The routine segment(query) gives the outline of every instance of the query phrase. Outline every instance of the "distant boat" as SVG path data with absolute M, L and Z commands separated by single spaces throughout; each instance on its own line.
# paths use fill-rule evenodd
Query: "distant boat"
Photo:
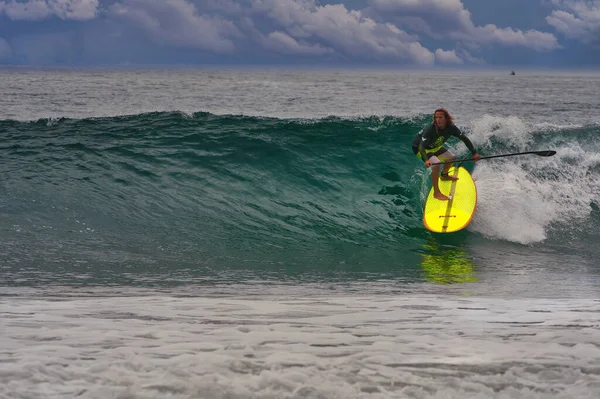
M 513 71 L 511 71 L 510 75 L 515 75 L 515 72 Z

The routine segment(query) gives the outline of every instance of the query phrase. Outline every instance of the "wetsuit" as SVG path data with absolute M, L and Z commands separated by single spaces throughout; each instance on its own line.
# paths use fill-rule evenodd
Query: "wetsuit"
M 440 130 L 436 129 L 435 125 L 431 124 L 416 135 L 412 142 L 413 153 L 421 157 L 423 161 L 429 159 L 430 157 L 439 155 L 447 151 L 443 146 L 446 141 L 452 136 L 459 138 L 475 156 L 476 152 L 470 140 L 453 124 L 447 124 L 446 128 Z

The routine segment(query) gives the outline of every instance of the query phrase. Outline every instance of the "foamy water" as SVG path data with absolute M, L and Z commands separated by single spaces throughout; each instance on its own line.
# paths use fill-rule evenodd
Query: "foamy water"
M 374 296 L 335 296 L 258 298 L 252 297 L 172 297 L 166 296 L 59 298 L 55 300 L 28 298 L 4 298 L 1 303 L 2 329 L 0 375 L 0 394 L 5 398 L 250 398 L 513 398 L 592 398 L 600 395 L 600 300 L 499 299 L 434 295 L 379 296 Z
M 22 298 L 6 298 L 2 300 L 3 339 L 0 343 L 2 353 L 0 393 L 7 398 L 45 397 L 50 398 L 80 397 L 85 398 L 127 397 L 144 398 L 246 398 L 250 397 L 273 398 L 374 398 L 395 397 L 494 398 L 517 397 L 540 398 L 591 398 L 600 393 L 600 300 L 537 300 L 476 298 L 428 295 L 394 296 L 376 296 L 298 297 L 261 299 L 238 297 L 212 298 L 183 298 L 159 296 L 110 298 L 58 298 L 54 301 Z
M 478 201 L 476 214 L 468 229 L 490 238 L 505 240 L 525 245 L 543 242 L 547 237 L 547 229 L 551 223 L 569 225 L 575 220 L 581 221 L 589 217 L 592 210 L 588 204 L 600 201 L 600 186 L 596 171 L 600 163 L 599 148 L 595 143 L 582 147 L 565 135 L 561 144 L 550 140 L 541 146 L 546 149 L 558 149 L 557 154 L 551 157 L 542 157 L 531 154 L 483 160 L 476 164 L 473 175 L 478 191 Z M 471 121 L 469 136 L 477 149 L 484 149 L 495 143 L 500 143 L 510 149 L 502 153 L 509 154 L 529 151 L 540 146 L 539 142 L 544 143 L 544 134 L 553 129 L 576 129 L 577 126 L 547 125 L 545 130 L 540 130 L 540 125 L 527 123 L 516 117 L 495 117 L 486 115 Z M 451 148 L 461 159 L 470 157 L 461 142 L 452 144 Z

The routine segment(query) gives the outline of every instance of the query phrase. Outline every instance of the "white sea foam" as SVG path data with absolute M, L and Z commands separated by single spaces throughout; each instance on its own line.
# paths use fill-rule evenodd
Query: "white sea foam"
M 530 154 L 482 160 L 476 164 L 473 174 L 478 190 L 477 212 L 469 228 L 486 236 L 526 244 L 544 241 L 552 224 L 568 224 L 575 219 L 584 220 L 589 217 L 592 203 L 600 201 L 600 184 L 596 178 L 594 170 L 600 162 L 600 148 L 593 143 L 583 148 L 576 139 L 572 139 L 566 134 L 558 138 L 561 143 L 546 142 L 544 148 L 534 147 L 536 136 L 543 133 L 537 124 L 526 123 L 516 117 L 494 117 L 486 115 L 472 121 L 470 137 L 480 151 L 492 148 L 494 142 L 496 155 L 551 149 L 557 150 L 557 154 L 551 157 L 543 157 Z M 451 149 L 458 154 L 465 154 L 464 144 L 455 142 Z M 504 146 L 508 150 L 498 151 L 498 146 Z
M 519 148 L 527 148 L 530 144 L 532 139 L 531 128 L 522 120 L 516 116 L 504 117 L 493 116 L 487 114 L 479 118 L 474 119 L 471 123 L 471 128 L 472 132 L 469 136 L 478 148 L 490 147 L 492 138 L 508 143 Z
M 557 219 L 557 209 L 562 205 L 552 201 L 544 196 L 537 183 L 517 164 L 507 164 L 500 167 L 495 164 L 479 164 L 474 175 L 478 189 L 478 199 L 477 214 L 470 228 L 487 236 L 495 238 L 499 238 L 524 244 L 528 244 L 541 241 L 546 238 L 546 228 L 552 221 Z
M 592 300 L 566 300 L 504 299 L 423 295 L 399 296 L 375 296 L 297 297 L 259 298 L 229 297 L 220 298 L 132 297 L 65 298 L 54 301 L 5 297 L 0 303 L 2 326 L 0 377 L 0 396 L 4 398 L 129 398 L 406 398 L 593 398 L 600 392 L 600 302 Z

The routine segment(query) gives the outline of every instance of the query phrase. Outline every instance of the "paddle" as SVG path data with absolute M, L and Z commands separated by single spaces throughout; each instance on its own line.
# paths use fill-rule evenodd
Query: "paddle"
M 486 156 L 480 157 L 480 159 L 486 159 L 502 157 L 514 156 L 518 155 L 533 154 L 546 157 L 552 156 L 556 154 L 556 151 L 552 150 L 546 150 L 542 151 L 532 151 L 516 153 L 504 154 L 500 155 Z M 449 163 L 460 162 L 460 163 L 468 161 L 474 161 L 474 158 L 470 158 L 468 159 L 458 160 L 433 163 L 430 165 L 440 165 Z

